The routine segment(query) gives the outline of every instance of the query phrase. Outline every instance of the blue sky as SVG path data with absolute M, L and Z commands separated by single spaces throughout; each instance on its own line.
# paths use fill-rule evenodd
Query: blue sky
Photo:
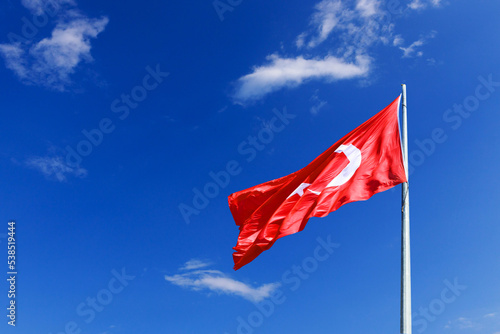
M 495 1 L 437 0 L 341 0 L 271 2 L 232 0 L 185 2 L 132 1 L 110 2 L 68 0 L 7 0 L 0 3 L 0 34 L 1 144 L 0 155 L 2 219 L 0 248 L 6 249 L 7 221 L 17 220 L 18 312 L 16 329 L 9 326 L 2 314 L 1 333 L 90 333 L 94 334 L 165 333 L 399 333 L 400 246 L 400 186 L 365 201 L 346 205 L 326 218 L 312 218 L 303 232 L 279 240 L 271 249 L 237 272 L 232 270 L 232 249 L 239 234 L 226 203 L 229 194 L 301 169 L 332 144 L 395 99 L 405 82 L 408 92 L 414 333 L 500 334 L 499 202 L 500 48 L 498 41 L 500 3 Z M 7 281 L 0 281 L 1 305 L 7 307 Z

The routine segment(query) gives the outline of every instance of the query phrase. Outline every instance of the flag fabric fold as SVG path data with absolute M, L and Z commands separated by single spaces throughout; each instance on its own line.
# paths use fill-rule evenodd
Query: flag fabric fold
M 336 210 L 344 204 L 355 201 L 367 200 L 376 193 L 384 191 L 407 180 L 404 168 L 399 129 L 398 116 L 401 96 L 388 106 L 364 123 L 343 137 L 305 167 L 295 173 L 231 194 L 228 199 L 230 209 L 234 219 L 240 230 L 233 257 L 236 270 L 249 263 L 261 253 L 271 247 L 277 239 L 303 230 L 310 217 L 323 217 Z

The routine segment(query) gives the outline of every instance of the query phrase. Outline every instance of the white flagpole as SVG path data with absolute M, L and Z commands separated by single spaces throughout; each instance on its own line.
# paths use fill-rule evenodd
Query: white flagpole
M 409 207 L 409 183 L 407 182 L 402 184 L 402 223 L 401 246 L 401 315 L 400 334 L 412 334 L 411 289 L 411 275 L 410 252 Z M 408 150 L 407 127 L 407 118 L 406 85 L 402 83 L 402 136 L 403 156 L 407 179 L 409 182 L 408 167 Z

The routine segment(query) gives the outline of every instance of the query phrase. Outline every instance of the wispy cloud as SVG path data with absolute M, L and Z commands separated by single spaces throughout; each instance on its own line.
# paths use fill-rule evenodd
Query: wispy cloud
M 399 46 L 399 47 L 403 52 L 403 58 L 420 57 L 423 55 L 423 50 L 422 52 L 419 48 L 428 42 L 428 41 L 436 36 L 436 32 L 434 31 L 432 32 L 426 36 L 421 37 L 406 47 L 401 46 L 404 42 L 400 36 L 397 36 L 394 40 L 394 44 Z
M 459 329 L 476 328 L 480 328 L 480 325 L 474 322 L 470 319 L 463 317 L 461 317 L 457 319 L 457 322 Z
M 232 96 L 237 104 L 259 99 L 268 94 L 283 88 L 296 87 L 310 80 L 324 80 L 328 82 L 365 77 L 370 71 L 372 58 L 368 56 L 367 48 L 378 41 L 388 42 L 389 38 L 383 38 L 387 31 L 391 31 L 391 25 L 383 28 L 377 22 L 381 17 L 379 9 L 380 4 L 378 0 L 359 0 L 349 7 L 342 0 L 324 0 L 315 5 L 315 10 L 310 19 L 309 28 L 297 36 L 295 43 L 299 50 L 306 48 L 308 54 L 315 48 L 329 39 L 330 35 L 335 34 L 336 47 L 323 57 L 314 57 L 303 55 L 292 57 L 284 57 L 274 54 L 267 57 L 267 63 L 263 65 L 254 67 L 253 72 L 238 79 L 236 93 Z
M 365 17 L 369 17 L 375 15 L 379 13 L 380 1 L 378 0 L 358 0 L 356 6 L 356 10 L 360 11 L 361 15 Z
M 78 177 L 85 177 L 87 174 L 87 170 L 83 168 L 79 167 L 76 168 L 70 167 L 65 163 L 63 157 L 57 156 L 52 156 L 50 157 L 33 157 L 29 159 L 25 162 L 26 166 L 37 170 L 42 173 L 45 177 L 62 182 L 67 181 L 67 177 L 70 175 Z
M 343 59 L 332 56 L 328 56 L 322 59 L 305 59 L 302 55 L 295 58 L 282 58 L 275 54 L 267 57 L 267 64 L 254 68 L 253 72 L 242 77 L 238 80 L 236 92 L 233 96 L 236 102 L 243 103 L 246 101 L 258 99 L 271 92 L 276 91 L 285 87 L 295 87 L 310 79 L 322 79 L 329 81 L 348 79 L 365 76 L 369 72 L 370 58 L 362 56 L 357 56 L 355 62 L 347 62 Z
M 43 39 L 36 43 L 26 42 L 27 43 L 0 44 L 0 53 L 4 58 L 7 68 L 11 69 L 23 82 L 30 84 L 37 84 L 63 91 L 70 82 L 70 76 L 82 61 L 92 61 L 90 51 L 91 47 L 90 41 L 103 31 L 108 22 L 106 16 L 95 20 L 80 16 L 67 22 L 57 24 L 50 37 Z
M 62 91 L 71 83 L 70 77 L 82 62 L 89 62 L 93 60 L 90 52 L 91 48 L 91 40 L 96 38 L 105 28 L 109 21 L 107 17 L 95 18 L 89 18 L 81 13 L 76 9 L 72 8 L 61 12 L 56 25 L 49 36 L 36 41 L 32 40 L 17 41 L 9 43 L 0 44 L 0 54 L 4 59 L 6 67 L 13 71 L 22 83 L 40 85 L 57 90 Z M 54 5 L 70 4 L 74 5 L 74 1 L 68 0 L 47 1 L 43 0 L 24 0 L 23 4 L 33 12 L 43 11 L 49 2 Z
M 355 1 L 327 0 L 323 0 L 315 6 L 315 11 L 310 20 L 310 28 L 299 35 L 296 40 L 297 47 L 307 46 L 311 50 L 327 40 L 331 35 L 335 37 L 335 49 L 338 54 L 344 56 L 366 54 L 368 47 L 380 42 L 387 44 L 391 37 L 394 26 L 384 20 L 387 18 L 381 8 L 381 2 L 378 0 L 359 0 Z
M 464 317 L 460 317 L 456 319 L 448 322 L 445 326 L 446 329 L 461 329 L 459 330 L 468 329 L 478 329 L 482 327 L 477 323 L 468 318 Z
M 38 15 L 42 14 L 45 11 L 49 8 L 52 9 L 56 7 L 62 6 L 66 4 L 72 5 L 76 5 L 76 3 L 72 0 L 21 0 L 22 5 L 26 8 L 30 10 L 33 14 Z
M 299 54 L 294 56 L 282 56 L 276 53 L 267 56 L 266 61 L 263 65 L 255 66 L 252 72 L 241 77 L 236 82 L 236 90 L 233 95 L 234 102 L 242 104 L 262 98 L 268 94 L 284 88 L 296 87 L 310 80 L 324 80 L 328 82 L 345 79 L 365 79 L 371 71 L 374 59 L 370 54 L 372 48 L 377 45 L 400 48 L 404 53 L 404 57 L 422 56 L 423 52 L 419 48 L 435 35 L 424 37 L 405 47 L 403 38 L 399 35 L 395 35 L 395 25 L 388 20 L 392 15 L 382 7 L 383 2 L 379 0 L 322 0 L 314 6 L 314 11 L 309 21 L 309 26 L 295 38 L 295 45 Z M 441 5 L 441 0 L 421 0 L 423 4 L 436 7 Z M 313 56 L 320 49 L 324 56 Z M 412 12 L 412 8 L 407 7 L 407 11 Z M 319 48 L 320 44 L 325 47 Z
M 421 0 L 413 0 L 412 2 L 408 4 L 408 7 L 414 10 L 422 9 L 426 7 L 426 3 L 425 3 Z
M 314 28 L 312 28 L 314 36 L 306 45 L 310 48 L 315 47 L 327 39 L 337 25 L 342 21 L 348 20 L 352 16 L 352 12 L 346 9 L 340 0 L 325 0 L 315 5 L 315 12 L 310 21 L 310 25 Z M 305 44 L 304 39 L 312 33 L 304 32 L 298 36 L 296 44 L 299 47 Z
M 112 333 L 112 330 L 118 326 L 115 325 L 111 325 L 107 328 L 108 329 L 101 333 L 102 334 L 108 334 Z
M 401 35 L 396 35 L 395 37 L 394 35 L 393 44 L 395 46 L 401 46 L 404 42 L 404 40 Z
M 314 105 L 310 108 L 310 112 L 314 115 L 318 114 L 318 113 L 322 107 L 323 108 L 327 103 L 327 101 L 319 99 L 319 90 L 317 89 L 311 97 L 310 100 L 313 104 Z
M 408 8 L 415 10 L 421 10 L 426 8 L 430 6 L 435 7 L 440 7 L 444 1 L 440 0 L 413 0 L 408 4 Z
M 270 296 L 273 291 L 279 287 L 279 283 L 264 284 L 258 287 L 254 287 L 246 283 L 234 279 L 220 271 L 216 270 L 194 270 L 184 273 L 177 274 L 170 276 L 166 275 L 165 280 L 175 285 L 190 289 L 196 291 L 211 291 L 219 294 L 234 295 L 241 297 L 252 302 L 258 302 Z M 185 268 L 192 267 L 199 260 L 190 260 L 179 269 L 184 272 Z
M 192 270 L 203 268 L 208 266 L 212 264 L 211 263 L 206 261 L 204 261 L 197 259 L 192 259 L 188 261 L 179 269 L 183 271 Z
M 417 51 L 417 50 L 420 46 L 424 45 L 425 41 L 423 38 L 419 39 L 420 40 L 415 41 L 409 45 L 410 46 L 404 47 L 400 46 L 400 48 L 403 52 L 403 57 L 406 58 L 417 56 L 419 57 L 423 55 L 423 51 Z
M 464 330 L 481 330 L 495 334 L 500 334 L 500 332 L 496 332 L 500 325 L 500 317 L 498 316 L 499 312 L 493 312 L 482 315 L 466 316 L 468 317 L 463 316 L 453 320 L 448 321 L 446 325 L 445 324 L 445 329 Z
M 6 67 L 10 69 L 16 73 L 18 77 L 23 78 L 28 77 L 28 71 L 25 58 L 25 52 L 24 48 L 21 43 L 17 43 L 13 44 L 0 44 L 0 53 L 4 58 L 6 65 Z

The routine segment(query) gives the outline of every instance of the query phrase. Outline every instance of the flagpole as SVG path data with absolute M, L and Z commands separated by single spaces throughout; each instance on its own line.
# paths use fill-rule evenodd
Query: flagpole
M 407 179 L 408 182 L 402 184 L 402 223 L 401 246 L 401 315 L 400 334 L 412 334 L 411 289 L 411 275 L 410 252 L 409 207 L 409 186 L 408 163 L 408 150 L 407 127 L 407 113 L 406 90 L 406 85 L 402 83 L 402 136 L 403 156 Z

